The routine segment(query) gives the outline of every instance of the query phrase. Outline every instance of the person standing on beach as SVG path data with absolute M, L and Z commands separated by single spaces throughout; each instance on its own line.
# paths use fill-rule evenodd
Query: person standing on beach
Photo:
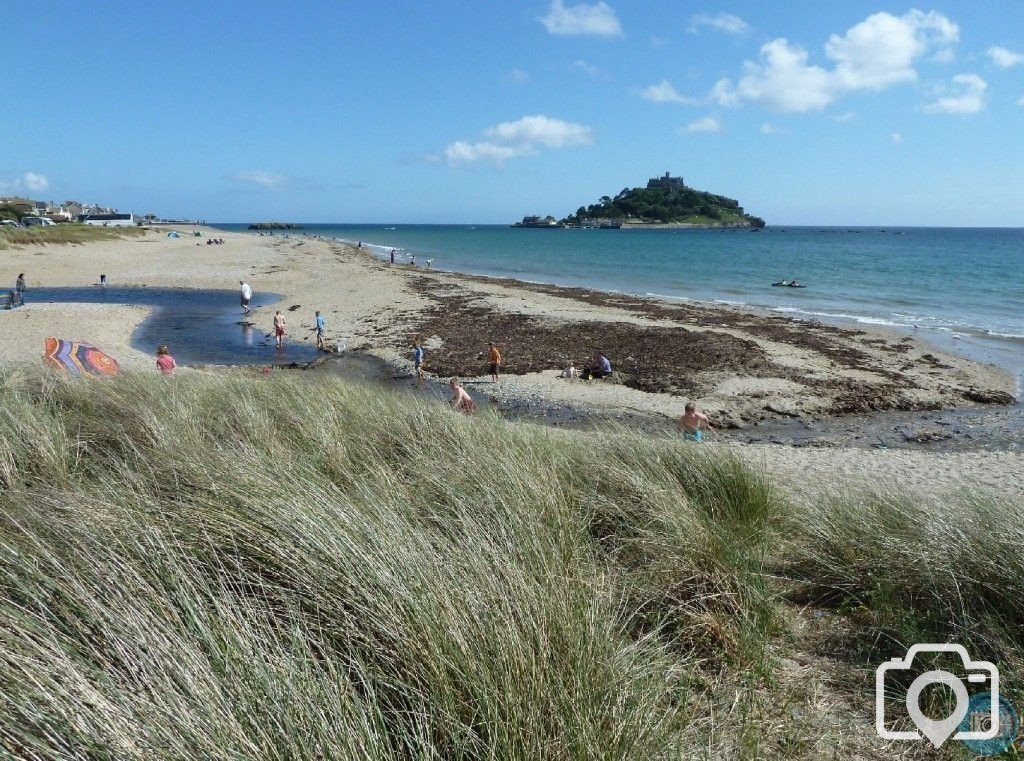
M 20 273 L 17 277 L 15 285 L 15 291 L 18 304 L 23 305 L 24 303 L 24 294 L 27 288 L 26 289 L 25 273 Z
M 249 305 L 253 295 L 252 290 L 248 283 L 244 281 L 240 281 L 240 292 L 241 306 L 243 311 L 243 315 L 247 316 L 251 315 L 251 310 Z
M 709 418 L 704 414 L 697 411 L 696 404 L 692 401 L 686 403 L 683 414 L 680 419 L 677 425 L 678 430 L 682 432 L 685 439 L 698 442 L 703 441 L 703 435 L 702 430 L 712 430 Z
M 395 262 L 395 255 L 396 251 L 393 247 L 390 252 L 390 263 L 393 265 Z
M 315 313 L 315 327 L 317 348 L 322 351 L 325 347 L 325 341 L 326 319 L 318 309 Z
M 284 348 L 284 341 L 286 321 L 284 316 L 279 309 L 275 315 L 273 321 L 274 329 L 274 333 L 276 337 L 276 346 L 279 350 Z
M 472 414 L 475 410 L 476 405 L 472 398 L 460 383 L 458 377 L 453 377 L 449 384 L 452 391 L 452 405 L 453 409 L 463 412 L 466 414 Z
M 502 363 L 502 357 L 498 348 L 494 342 L 489 342 L 489 362 L 491 379 L 493 383 L 499 383 L 499 370 Z
M 424 377 L 424 372 L 423 368 L 424 362 L 424 350 L 417 340 L 413 345 L 413 354 L 414 368 L 418 383 L 422 384 Z
M 176 362 L 170 354 L 169 349 L 167 345 L 160 345 L 157 350 L 156 365 L 163 375 L 173 375 L 176 368 Z

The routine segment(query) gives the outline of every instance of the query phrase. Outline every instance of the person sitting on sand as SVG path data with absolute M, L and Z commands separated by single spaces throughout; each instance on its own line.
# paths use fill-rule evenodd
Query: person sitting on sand
M 570 379 L 574 379 L 579 378 L 579 373 L 578 369 L 574 365 L 574 363 L 571 359 L 568 367 L 563 370 L 561 376 L 563 378 Z
M 276 337 L 276 347 L 279 349 L 283 349 L 284 345 L 284 341 L 286 322 L 284 315 L 278 310 L 275 314 L 273 321 L 274 329 L 274 333 Z
M 325 340 L 326 320 L 319 310 L 316 310 L 315 315 L 315 327 L 317 348 L 321 350 L 325 349 Z
M 240 281 L 240 290 L 241 306 L 245 317 L 251 315 L 251 310 L 249 305 L 252 298 L 252 290 L 248 283 L 244 281 Z
M 418 341 L 415 341 L 413 345 L 413 357 L 415 374 L 419 383 L 422 383 L 424 379 L 424 350 Z
M 702 430 L 712 430 L 709 418 L 704 414 L 697 411 L 696 404 L 692 401 L 686 403 L 683 414 L 678 422 L 677 427 L 683 434 L 684 438 L 688 440 L 699 442 L 703 440 L 703 435 Z
M 163 375 L 173 375 L 177 366 L 175 360 L 170 354 L 169 349 L 167 345 L 162 345 L 158 347 L 156 354 L 156 365 Z
M 585 368 L 581 377 L 584 380 L 604 378 L 612 375 L 612 367 L 608 358 L 596 351 L 589 366 Z
M 452 405 L 453 409 L 463 412 L 466 414 L 472 414 L 475 410 L 476 404 L 460 383 L 458 378 L 454 377 L 450 381 L 450 386 L 452 390 Z
M 491 342 L 489 344 L 489 362 L 491 379 L 493 383 L 499 383 L 499 370 L 502 363 L 502 357 L 500 352 L 495 343 Z

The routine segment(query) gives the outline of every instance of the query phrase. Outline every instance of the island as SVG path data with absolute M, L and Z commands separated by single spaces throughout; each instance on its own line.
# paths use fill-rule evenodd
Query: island
M 710 228 L 727 227 L 760 230 L 767 225 L 763 219 L 746 213 L 737 200 L 687 187 L 682 177 L 674 177 L 668 171 L 662 176 L 649 179 L 646 187 L 625 188 L 614 197 L 603 196 L 594 204 L 579 207 L 576 212 L 560 220 L 550 217 L 529 216 L 512 227 L 550 229 L 579 228 L 618 229 L 659 228 Z
M 303 225 L 294 223 L 266 222 L 260 222 L 247 225 L 249 230 L 283 230 L 302 229 Z

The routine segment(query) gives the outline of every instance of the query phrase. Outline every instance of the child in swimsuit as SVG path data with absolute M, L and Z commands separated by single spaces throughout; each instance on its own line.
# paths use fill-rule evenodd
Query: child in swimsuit
M 156 364 L 163 375 L 173 375 L 176 368 L 176 362 L 170 354 L 169 349 L 166 345 L 160 345 L 157 350 L 157 355 Z
M 681 417 L 677 427 L 683 434 L 684 439 L 692 441 L 701 442 L 703 439 L 702 429 L 707 430 L 713 430 L 709 419 L 705 414 L 698 412 L 694 402 L 688 402 L 685 406 L 684 414 Z

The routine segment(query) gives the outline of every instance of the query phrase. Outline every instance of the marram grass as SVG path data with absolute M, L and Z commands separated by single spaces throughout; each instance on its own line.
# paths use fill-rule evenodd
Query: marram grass
M 823 588 L 859 600 L 884 549 L 864 542 L 871 521 L 902 523 L 900 517 L 852 501 L 799 514 L 775 493 L 768 480 L 725 451 L 618 430 L 581 434 L 506 422 L 487 413 L 470 419 L 430 402 L 314 374 L 190 373 L 171 378 L 136 375 L 94 383 L 0 369 L 0 749 L 16 758 L 217 759 L 535 759 L 820 758 L 823 749 L 851 748 L 867 757 L 893 757 L 858 716 L 794 723 L 788 706 L 813 700 L 789 690 L 774 668 L 788 643 L 788 606 L 773 581 L 785 574 L 812 598 L 833 606 Z M 906 554 L 891 561 L 893 591 L 926 622 L 943 615 L 930 602 L 970 576 L 976 589 L 1009 587 L 1011 566 L 979 560 L 928 598 L 914 590 L 953 568 L 954 556 L 926 552 L 918 515 L 905 523 L 907 552 L 939 564 L 933 573 L 910 568 Z M 997 594 L 955 619 L 994 639 L 992 613 L 1008 610 Z M 878 601 L 861 619 L 865 636 L 891 625 L 889 608 Z M 1001 642 L 1019 642 L 1013 617 L 1002 620 Z M 862 547 L 844 555 L 846 542 L 857 539 Z

